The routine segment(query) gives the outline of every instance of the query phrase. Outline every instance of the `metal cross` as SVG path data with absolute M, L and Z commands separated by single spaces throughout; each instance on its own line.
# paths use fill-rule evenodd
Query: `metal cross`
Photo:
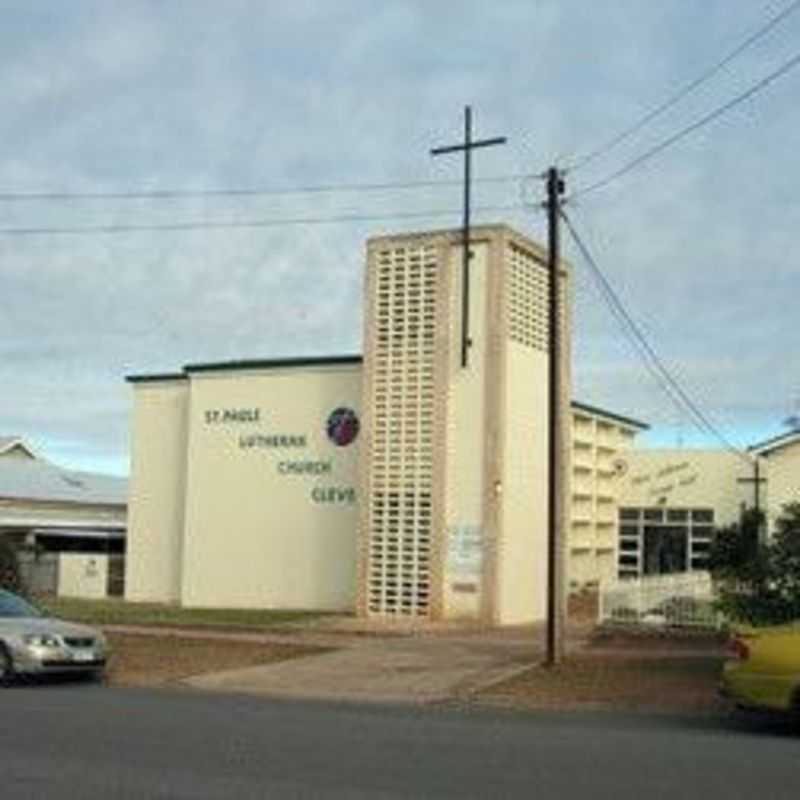
M 456 152 L 464 152 L 464 204 L 463 227 L 462 282 L 462 339 L 461 362 L 462 367 L 466 367 L 468 360 L 468 349 L 471 344 L 469 333 L 469 260 L 471 256 L 470 249 L 470 203 L 471 181 L 471 153 L 473 149 L 505 144 L 507 139 L 502 137 L 473 141 L 472 136 L 471 106 L 465 106 L 465 127 L 464 142 L 460 144 L 435 148 L 430 151 L 432 156 L 436 156 Z

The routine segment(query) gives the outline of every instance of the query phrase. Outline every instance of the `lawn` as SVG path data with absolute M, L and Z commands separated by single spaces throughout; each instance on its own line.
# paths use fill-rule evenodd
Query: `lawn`
M 259 609 L 189 609 L 167 604 L 145 603 L 134 603 L 116 599 L 93 600 L 57 597 L 48 597 L 39 599 L 38 605 L 54 616 L 91 625 L 131 625 L 263 630 L 278 626 L 307 621 L 324 616 L 319 612 Z

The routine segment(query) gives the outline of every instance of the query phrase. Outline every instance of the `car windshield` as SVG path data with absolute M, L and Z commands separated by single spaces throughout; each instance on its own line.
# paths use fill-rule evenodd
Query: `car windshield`
M 33 606 L 18 596 L 6 591 L 0 590 L 0 618 L 15 618 L 38 617 L 42 616 L 41 612 Z

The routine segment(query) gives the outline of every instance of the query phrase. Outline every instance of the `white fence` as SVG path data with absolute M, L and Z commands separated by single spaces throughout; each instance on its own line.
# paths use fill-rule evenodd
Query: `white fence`
M 685 627 L 719 627 L 721 619 L 714 606 L 714 593 L 710 573 L 701 571 L 622 579 L 601 587 L 599 595 L 598 622 L 609 623 Z

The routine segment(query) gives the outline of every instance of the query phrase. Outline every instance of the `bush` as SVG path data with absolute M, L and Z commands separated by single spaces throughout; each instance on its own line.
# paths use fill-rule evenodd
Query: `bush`
M 710 556 L 710 565 L 713 577 L 718 582 L 720 610 L 731 620 L 756 625 L 780 624 L 800 618 L 800 502 L 785 505 L 770 542 L 762 544 L 759 540 L 759 531 L 764 518 L 751 511 L 745 515 L 740 525 L 735 525 L 717 532 Z

